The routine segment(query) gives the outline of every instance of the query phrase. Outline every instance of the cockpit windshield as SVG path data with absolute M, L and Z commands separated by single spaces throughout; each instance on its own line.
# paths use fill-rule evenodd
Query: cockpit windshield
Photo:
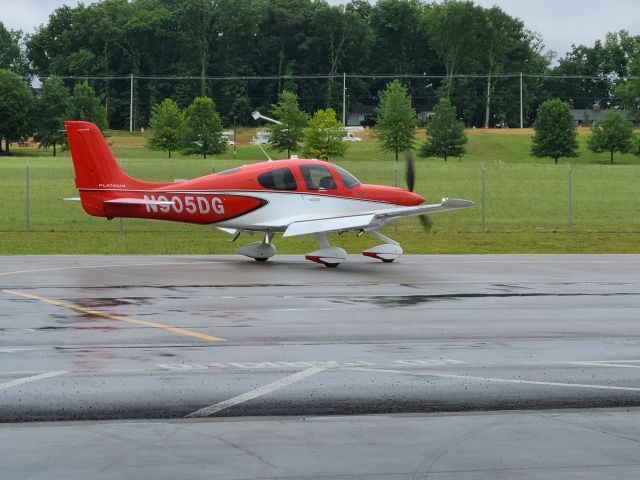
M 342 179 L 345 187 L 350 188 L 354 187 L 360 184 L 357 178 L 342 168 L 336 165 L 333 165 L 336 170 Z
M 226 175 L 236 173 L 240 171 L 241 171 L 242 167 L 236 167 L 226 170 L 225 170 L 215 173 L 217 175 Z

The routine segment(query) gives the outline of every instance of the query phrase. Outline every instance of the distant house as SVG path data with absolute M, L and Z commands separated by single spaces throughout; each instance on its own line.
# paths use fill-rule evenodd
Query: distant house
M 585 119 L 589 122 L 596 122 L 601 119 L 603 115 L 608 109 L 602 109 L 599 104 L 594 104 L 592 108 L 588 109 L 571 109 L 570 111 L 573 118 L 578 126 L 591 126 L 589 125 L 585 125 Z M 618 110 L 621 115 L 625 118 L 630 119 L 629 114 L 626 110 Z
M 358 103 L 352 107 L 351 113 L 347 119 L 346 126 L 370 126 L 374 125 L 377 114 L 377 106 Z M 417 106 L 416 109 L 418 119 L 423 122 L 434 115 L 434 111 L 435 101 L 427 101 L 429 102 Z
M 422 122 L 424 122 L 430 118 L 434 115 L 434 113 L 433 109 L 429 110 L 423 109 L 417 111 L 417 115 L 418 119 Z
M 376 105 L 367 105 L 360 103 L 356 103 L 351 110 L 351 112 L 347 119 L 346 126 L 361 126 L 370 125 L 375 122 L 376 112 Z
M 415 105 L 415 109 L 417 114 L 418 119 L 420 122 L 424 122 L 429 119 L 434 115 L 434 110 L 437 103 L 437 98 L 431 98 L 422 101 L 422 102 Z

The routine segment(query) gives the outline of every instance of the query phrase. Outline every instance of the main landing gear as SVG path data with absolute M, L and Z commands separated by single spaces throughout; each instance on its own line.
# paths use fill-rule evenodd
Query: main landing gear
M 314 262 L 325 265 L 327 267 L 336 267 L 347 258 L 347 253 L 344 249 L 337 247 L 332 247 L 330 246 L 325 233 L 316 233 L 315 236 L 321 248 L 305 255 L 305 259 Z
M 326 233 L 316 233 L 315 236 L 319 244 L 320 248 L 305 255 L 305 259 L 317 263 L 330 267 L 336 267 L 346 260 L 348 254 L 343 248 L 331 246 L 328 241 Z M 365 256 L 380 260 L 386 263 L 390 263 L 403 254 L 403 249 L 397 242 L 374 230 L 368 232 L 386 243 L 367 249 L 361 253 Z M 254 259 L 257 261 L 265 261 L 276 254 L 276 248 L 272 241 L 275 235 L 273 232 L 266 232 L 263 241 L 254 242 L 240 247 L 236 249 L 237 253 Z M 366 232 L 362 231 L 360 235 Z
M 316 233 L 315 235 L 317 240 L 320 245 L 320 249 L 305 255 L 305 259 L 322 264 L 328 267 L 336 267 L 347 258 L 347 254 L 344 249 L 330 246 L 325 233 Z M 403 249 L 397 242 L 374 230 L 368 232 L 386 243 L 365 250 L 361 253 L 365 256 L 377 259 L 387 263 L 393 262 L 397 258 L 403 254 Z
M 381 260 L 386 263 L 390 263 L 403 254 L 403 249 L 397 242 L 374 230 L 369 232 L 368 232 L 386 243 L 365 250 L 361 253 L 365 256 Z
M 253 258 L 257 261 L 265 261 L 276 254 L 276 247 L 271 243 L 275 234 L 271 232 L 266 232 L 263 241 L 255 242 L 242 246 L 236 249 L 237 253 L 248 257 Z

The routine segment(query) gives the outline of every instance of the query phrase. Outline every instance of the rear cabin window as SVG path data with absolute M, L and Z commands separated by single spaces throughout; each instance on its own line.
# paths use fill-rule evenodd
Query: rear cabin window
M 307 187 L 310 190 L 332 190 L 336 189 L 336 183 L 328 169 L 322 165 L 303 165 L 299 167 Z
M 275 190 L 297 190 L 297 184 L 293 175 L 289 168 L 280 168 L 262 174 L 258 176 L 258 183 L 265 188 Z

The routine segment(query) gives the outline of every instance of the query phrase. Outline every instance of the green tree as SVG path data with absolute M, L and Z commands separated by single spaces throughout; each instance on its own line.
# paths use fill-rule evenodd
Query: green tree
M 395 153 L 394 171 L 395 175 L 395 186 L 398 187 L 398 157 L 399 153 L 413 148 L 413 144 L 415 137 L 415 126 L 417 119 L 416 113 L 412 106 L 407 90 L 397 79 L 392 82 L 388 83 L 386 89 L 380 93 L 380 100 L 377 112 L 377 120 L 374 132 L 380 143 L 380 148 L 384 151 Z
M 227 142 L 222 136 L 223 126 L 212 99 L 207 97 L 197 97 L 185 111 L 185 124 L 183 141 L 186 153 L 202 154 L 204 159 L 209 154 L 220 154 L 227 150 Z
M 275 118 L 279 120 L 282 124 L 272 124 L 268 127 L 271 133 L 270 142 L 271 146 L 278 151 L 287 151 L 287 157 L 290 158 L 292 151 L 297 151 L 298 147 L 298 143 L 302 138 L 304 129 L 307 125 L 309 121 L 309 116 L 304 112 L 300 110 L 297 95 L 290 91 L 284 90 L 279 97 L 279 102 L 273 107 L 272 111 Z
M 308 127 L 303 130 L 303 151 L 306 156 L 326 160 L 337 157 L 343 156 L 346 151 L 347 146 L 343 139 L 344 135 L 344 129 L 341 123 L 337 120 L 335 111 L 330 108 L 325 110 L 321 109 L 317 111 L 309 121 Z
M 434 116 L 426 123 L 426 139 L 419 152 L 422 157 L 441 157 L 446 163 L 448 156 L 461 157 L 466 151 L 466 144 L 468 139 L 464 131 L 464 125 L 456 119 L 456 113 L 454 108 L 449 101 L 445 99 L 441 99 L 434 109 Z
M 559 157 L 574 157 L 578 155 L 577 133 L 574 119 L 571 115 L 568 103 L 558 99 L 553 99 L 544 101 L 539 110 L 534 126 L 535 133 L 531 152 L 533 156 L 540 158 L 548 157 L 553 158 L 557 165 Z
M 614 110 L 607 110 L 599 121 L 595 123 L 591 130 L 591 135 L 588 139 L 588 148 L 595 153 L 600 153 L 606 151 L 610 153 L 610 163 L 613 164 L 615 152 L 625 153 L 631 150 L 633 130 L 630 122 L 624 119 L 620 113 Z
M 170 99 L 166 98 L 162 103 L 155 105 L 152 109 L 150 122 L 151 132 L 149 143 L 150 148 L 160 150 L 167 151 L 170 159 L 171 153 L 179 148 L 184 126 L 184 115 L 177 104 Z
M 188 39 L 189 48 L 184 51 L 198 69 L 200 77 L 200 96 L 205 97 L 207 93 L 207 84 L 205 79 L 209 65 L 210 58 L 209 54 L 210 42 L 209 36 L 212 28 L 212 22 L 214 11 L 213 3 L 209 0 L 181 0 L 177 5 L 177 9 L 174 14 L 181 31 Z
M 435 4 L 426 10 L 424 18 L 431 43 L 444 65 L 448 77 L 441 90 L 449 99 L 452 93 L 454 75 L 470 67 L 477 68 L 478 51 L 479 47 L 478 38 L 479 24 L 483 21 L 482 8 L 469 1 L 446 0 L 440 4 Z
M 69 120 L 83 120 L 91 122 L 97 125 L 100 130 L 105 130 L 107 126 L 106 121 L 106 109 L 100 103 L 100 101 L 96 95 L 94 90 L 87 82 L 75 84 L 72 94 L 69 98 L 67 104 L 67 116 Z
M 0 22 L 0 69 L 9 69 L 23 77 L 29 74 L 28 62 L 21 47 L 23 36 L 22 31 L 7 30 L 2 22 Z
M 604 42 L 599 39 L 595 41 L 592 47 L 583 45 L 573 46 L 571 51 L 566 54 L 564 58 L 559 59 L 558 66 L 553 69 L 553 76 L 545 81 L 550 94 L 559 98 L 569 99 L 573 108 L 590 108 L 595 103 L 606 106 L 616 103 L 631 111 L 637 95 L 630 86 L 640 84 L 635 80 L 625 80 L 629 77 L 636 77 L 638 73 L 636 63 L 640 46 L 640 36 L 632 36 L 626 31 L 621 31 L 607 33 Z M 571 78 L 573 76 L 582 76 L 587 77 L 581 79 Z M 566 76 L 570 78 L 560 79 L 556 77 Z
M 1 149 L 2 138 L 6 141 L 6 151 L 9 155 L 9 143 L 24 139 L 31 133 L 31 117 L 33 104 L 33 100 L 31 90 L 26 82 L 20 78 L 17 74 L 9 70 L 4 69 L 0 69 L 0 153 Z
M 640 119 L 640 79 L 637 78 L 640 73 L 640 55 L 638 56 L 634 57 L 629 66 L 629 74 L 635 78 L 627 79 L 628 78 L 621 79 L 614 89 L 614 96 L 618 104 L 629 112 L 633 119 Z M 638 49 L 640 52 L 640 47 Z
M 56 146 L 62 144 L 65 138 L 64 127 L 64 123 L 66 116 L 66 109 L 69 97 L 69 92 L 60 78 L 54 76 L 43 82 L 40 92 L 35 101 L 34 131 L 34 138 L 43 148 L 53 147 L 53 156 L 56 157 Z

